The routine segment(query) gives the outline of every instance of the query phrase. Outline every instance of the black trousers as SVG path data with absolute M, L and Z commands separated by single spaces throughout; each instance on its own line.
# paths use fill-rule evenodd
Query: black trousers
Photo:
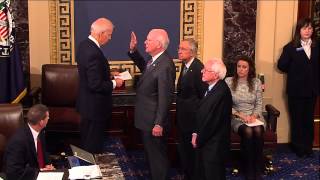
M 153 136 L 151 131 L 141 131 L 142 141 L 143 139 L 144 148 L 148 164 L 150 169 L 152 180 L 164 180 L 168 179 L 169 161 L 168 162 L 167 151 L 167 137 L 166 135 L 159 137 L 157 137 Z
M 80 127 L 81 140 L 82 148 L 87 151 L 91 153 L 102 153 L 103 151 L 103 144 L 105 140 L 105 136 L 104 132 L 106 128 L 108 120 L 107 118 L 102 120 L 94 120 L 83 118 L 81 118 Z
M 300 97 L 288 96 L 288 103 L 290 118 L 290 125 L 291 145 L 292 147 L 294 152 L 299 156 L 313 152 L 312 151 L 312 149 L 314 137 L 314 114 L 316 99 L 316 97 L 304 98 Z
M 195 156 L 195 167 L 193 175 L 192 180 L 225 180 L 226 178 L 226 174 L 224 158 L 220 158 L 224 156 L 223 155 L 219 156 L 221 154 L 220 153 L 214 156 L 212 156 L 212 154 L 210 150 L 202 148 L 198 148 L 194 151 L 196 151 Z M 220 147 L 213 147 L 209 149 L 213 149 L 218 148 Z M 217 146 L 221 146 L 218 143 Z
M 179 132 L 178 135 L 179 136 L 178 138 L 179 142 L 178 147 L 180 161 L 180 165 L 185 175 L 185 179 L 188 180 L 192 178 L 193 176 L 194 169 L 195 165 L 195 150 L 192 146 L 191 142 L 192 136 L 192 132 Z
M 263 156 L 264 134 L 264 130 L 263 126 L 260 126 L 250 127 L 244 124 L 239 127 L 238 132 L 238 133 L 241 137 L 241 149 L 240 147 L 241 154 L 242 170 L 243 170 L 246 177 L 246 179 L 259 179 L 262 174 L 263 164 Z

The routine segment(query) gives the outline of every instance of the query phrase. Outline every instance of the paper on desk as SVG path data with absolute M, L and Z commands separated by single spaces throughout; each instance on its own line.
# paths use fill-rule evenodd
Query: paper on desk
M 256 121 L 252 123 L 245 123 L 247 126 L 252 127 L 262 125 L 264 125 L 264 122 L 258 119 L 256 119 Z
M 124 80 L 128 80 L 132 79 L 132 77 L 128 71 L 125 71 L 121 73 L 118 74 L 120 75 L 114 76 L 114 78 L 118 78 Z
M 37 175 L 37 180 L 62 180 L 63 176 L 64 173 L 62 172 L 39 172 L 38 177 Z
M 88 166 L 81 166 L 73 167 L 70 169 L 69 170 L 69 179 L 84 179 L 97 178 L 101 178 L 102 176 L 101 171 L 98 165 L 92 165 Z

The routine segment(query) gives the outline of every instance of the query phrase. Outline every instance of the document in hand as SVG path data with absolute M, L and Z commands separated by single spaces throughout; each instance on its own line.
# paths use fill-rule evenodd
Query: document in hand
M 63 174 L 65 173 L 61 172 L 39 172 L 38 177 L 37 175 L 37 180 L 62 180 L 63 178 Z
M 252 127 L 262 125 L 264 125 L 264 122 L 258 119 L 256 119 L 256 121 L 252 123 L 245 123 L 247 126 Z
M 124 80 L 128 80 L 132 79 L 132 77 L 128 71 L 125 71 L 121 73 L 120 72 L 118 76 L 115 76 L 115 78 L 118 78 Z
M 70 169 L 69 170 L 69 179 L 87 179 L 102 178 L 102 174 L 100 169 L 98 165 L 91 165 L 89 166 L 81 166 L 73 167 Z

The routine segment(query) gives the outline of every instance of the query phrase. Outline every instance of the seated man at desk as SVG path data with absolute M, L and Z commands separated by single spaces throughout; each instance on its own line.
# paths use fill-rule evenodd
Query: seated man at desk
M 5 151 L 4 163 L 6 175 L 8 180 L 28 179 L 32 179 L 36 177 L 39 171 L 46 171 L 56 169 L 48 162 L 48 155 L 46 154 L 45 141 L 44 131 L 41 130 L 46 127 L 49 119 L 49 112 L 46 106 L 41 104 L 37 104 L 30 108 L 27 114 L 27 123 L 17 130 L 11 139 L 10 139 Z

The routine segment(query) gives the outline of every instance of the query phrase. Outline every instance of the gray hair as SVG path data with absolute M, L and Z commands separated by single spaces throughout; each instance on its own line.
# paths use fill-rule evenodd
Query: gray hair
M 191 38 L 186 39 L 182 40 L 185 41 L 189 43 L 191 52 L 196 56 L 198 48 L 198 44 L 197 41 Z
M 29 110 L 27 114 L 27 122 L 32 125 L 36 125 L 38 123 L 42 120 L 46 118 L 48 110 L 48 107 L 42 104 L 37 104 L 33 106 L 29 109 Z

